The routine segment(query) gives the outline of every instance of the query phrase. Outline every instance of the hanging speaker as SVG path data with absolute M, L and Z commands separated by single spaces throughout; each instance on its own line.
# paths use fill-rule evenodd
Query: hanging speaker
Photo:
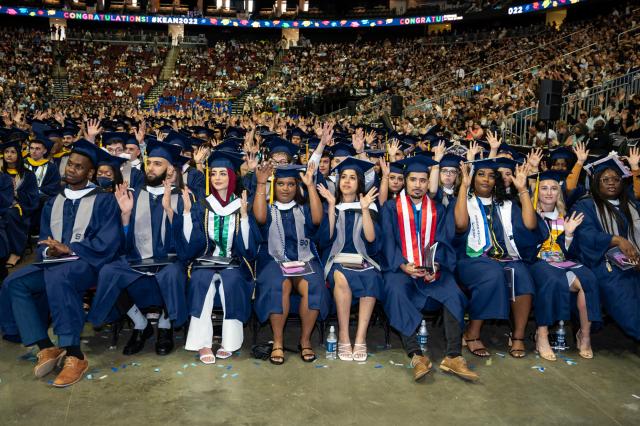
M 562 81 L 546 79 L 540 81 L 538 112 L 538 119 L 546 121 L 555 121 L 560 119 L 562 99 L 562 89 L 563 85 Z
M 397 117 L 402 116 L 403 112 L 403 98 L 402 96 L 394 95 L 391 100 L 391 115 Z

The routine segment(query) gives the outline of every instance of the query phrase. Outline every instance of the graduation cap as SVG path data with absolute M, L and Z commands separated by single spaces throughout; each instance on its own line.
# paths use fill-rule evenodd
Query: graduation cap
M 7 141 L 11 141 L 15 140 L 20 142 L 24 141 L 28 139 L 29 135 L 28 133 L 20 129 L 15 128 L 11 128 L 10 130 L 9 128 L 4 138 Z
M 616 153 L 611 153 L 595 160 L 584 166 L 585 171 L 590 175 L 594 175 L 602 172 L 608 169 L 610 169 L 614 171 L 623 178 L 631 176 L 629 169 L 624 165 Z
M 6 149 L 14 147 L 13 148 L 15 149 L 19 156 L 22 156 L 22 144 L 20 140 L 16 139 L 12 139 L 0 144 L 0 152 L 4 152 Z
M 359 174 L 363 175 L 369 170 L 375 166 L 375 164 L 370 162 L 351 157 L 349 157 L 332 169 L 331 173 L 337 171 L 341 173 L 345 170 L 354 170 Z
M 504 162 L 505 158 L 491 158 L 487 159 L 482 159 L 469 162 L 473 167 L 474 171 L 481 169 L 487 169 L 496 170 L 501 167 L 505 167 Z
M 75 137 L 77 134 L 79 130 L 80 129 L 76 127 L 78 126 L 74 126 L 72 127 L 66 127 L 62 129 L 61 134 L 63 137 L 66 136 L 70 136 Z
M 172 164 L 179 164 L 181 160 L 180 157 L 181 150 L 180 146 L 157 141 L 150 141 L 147 145 L 146 149 L 148 158 L 162 158 L 166 160 Z
M 291 135 L 291 137 L 297 136 L 298 137 L 303 138 L 308 135 L 301 129 L 298 127 L 296 127 L 292 129 L 290 133 Z
M 173 127 L 165 124 L 166 125 L 161 125 L 158 130 L 162 133 L 163 133 L 167 134 L 173 130 Z
M 239 170 L 244 161 L 243 157 L 241 155 L 222 150 L 216 150 L 211 153 L 208 160 L 208 168 L 227 168 L 233 170 Z
M 227 129 L 226 136 L 229 137 L 238 137 L 242 138 L 246 135 L 246 130 L 242 128 L 238 127 L 231 127 Z
M 345 143 L 337 143 L 327 149 L 332 153 L 333 157 L 347 157 L 356 155 L 356 151 L 353 146 Z
M 100 149 L 99 156 L 98 154 L 96 168 L 102 165 L 106 165 L 110 166 L 114 169 L 120 169 L 124 163 L 128 161 L 127 159 L 109 154 L 106 150 Z M 75 148 L 75 143 L 74 146 Z
M 573 161 L 576 157 L 572 150 L 566 147 L 560 147 L 549 152 L 549 157 L 552 162 L 559 159 L 564 159 L 568 162 Z
M 267 146 L 269 149 L 271 155 L 278 153 L 285 153 L 293 158 L 298 151 L 299 147 L 284 139 L 278 137 L 274 137 L 268 141 Z
M 505 154 L 510 155 L 513 159 L 517 161 L 523 160 L 527 157 L 510 146 L 504 143 L 502 143 L 498 149 L 498 154 Z
M 390 173 L 403 174 L 404 172 L 404 166 L 402 163 L 398 162 L 393 162 L 389 164 L 390 172 Z
M 381 158 L 385 156 L 387 152 L 384 150 L 370 149 L 365 151 L 368 157 L 379 158 Z
M 421 155 L 403 159 L 396 163 L 403 165 L 403 173 L 406 175 L 412 172 L 427 172 L 429 167 L 439 164 L 431 158 L 427 156 Z
M 271 131 L 267 128 L 263 130 L 260 130 L 256 133 L 259 135 L 264 139 L 270 138 L 277 135 L 276 134 L 276 133 Z
M 105 132 L 102 136 L 102 146 L 106 146 L 117 143 L 122 143 L 120 144 L 125 145 L 127 141 L 131 134 L 124 132 Z
M 33 130 L 34 134 L 37 134 L 44 135 L 44 131 L 51 130 L 51 127 L 47 124 L 40 120 L 33 120 L 31 123 L 32 132 Z
M 276 178 L 286 178 L 291 177 L 298 178 L 300 173 L 306 171 L 306 166 L 302 165 L 292 164 L 286 165 L 280 165 L 276 166 L 274 170 L 274 174 Z
M 454 154 L 445 154 L 441 160 L 440 163 L 440 167 L 448 167 L 459 168 L 460 166 L 460 162 L 462 162 L 466 160 L 462 157 Z
M 209 138 L 213 135 L 213 131 L 206 127 L 202 126 L 194 126 L 191 128 L 192 132 L 192 136 L 199 135 L 203 135 L 207 138 Z
M 129 134 L 127 138 L 125 140 L 125 146 L 128 145 L 135 145 L 139 147 L 139 143 L 135 136 L 131 134 Z M 145 137 L 146 139 L 146 136 Z
M 163 140 L 163 142 L 168 144 L 175 145 L 180 147 L 182 151 L 194 151 L 189 140 L 191 138 L 183 133 L 177 132 L 172 130 Z
M 227 138 L 222 142 L 214 147 L 213 150 L 219 151 L 223 151 L 232 152 L 236 153 L 240 151 L 244 140 L 239 138 Z
M 507 168 L 513 171 L 515 171 L 516 166 L 523 164 L 518 161 L 505 157 L 499 157 L 496 159 L 498 163 L 498 168 Z
M 74 143 L 71 152 L 79 154 L 84 156 L 90 159 L 94 167 L 98 166 L 99 159 L 102 158 L 104 151 L 96 145 L 90 142 L 85 139 L 80 139 Z
M 36 135 L 36 138 L 30 141 L 30 144 L 37 143 L 42 144 L 45 148 L 47 150 L 47 154 L 49 153 L 52 148 L 54 144 L 54 142 L 47 138 L 42 135 Z
M 48 138 L 50 139 L 55 138 L 62 138 L 62 130 L 60 129 L 54 128 L 50 128 L 52 129 L 44 130 L 43 135 Z
M 566 180 L 569 174 L 570 173 L 565 171 L 549 170 L 548 170 L 528 176 L 528 178 L 533 179 L 540 181 L 548 180 L 552 180 L 556 181 L 560 183 Z

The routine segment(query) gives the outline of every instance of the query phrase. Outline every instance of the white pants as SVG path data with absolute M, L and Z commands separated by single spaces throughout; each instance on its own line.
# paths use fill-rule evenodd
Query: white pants
M 191 317 L 189 329 L 185 346 L 185 350 L 195 351 L 205 348 L 211 348 L 213 341 L 213 325 L 211 319 L 216 291 L 215 283 L 220 282 L 219 287 L 220 297 L 223 310 L 226 313 L 224 291 L 224 285 L 219 274 L 214 274 L 207 292 L 200 317 Z M 244 334 L 242 321 L 224 318 L 222 325 L 222 348 L 227 351 L 232 352 L 241 348 L 243 341 Z

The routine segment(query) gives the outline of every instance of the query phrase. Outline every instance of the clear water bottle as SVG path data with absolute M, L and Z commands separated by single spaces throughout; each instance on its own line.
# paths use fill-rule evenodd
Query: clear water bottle
M 337 337 L 335 331 L 335 327 L 331 325 L 326 341 L 326 359 L 330 359 L 335 360 L 337 357 Z
M 559 351 L 563 351 L 567 349 L 566 340 L 566 331 L 564 325 L 564 321 L 560 320 L 562 321 L 559 321 L 558 327 L 555 334 L 555 345 L 554 349 L 558 350 Z
M 422 320 L 421 325 L 419 331 L 417 335 L 417 340 L 421 350 L 423 353 L 426 352 L 428 339 L 428 331 L 426 325 L 426 320 Z

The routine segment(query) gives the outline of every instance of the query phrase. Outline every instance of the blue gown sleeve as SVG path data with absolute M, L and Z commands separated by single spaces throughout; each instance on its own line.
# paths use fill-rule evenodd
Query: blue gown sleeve
M 258 247 L 260 242 L 259 237 L 260 234 L 255 221 L 251 219 L 250 214 L 248 219 L 249 227 L 249 235 L 248 248 L 245 248 L 245 242 L 240 229 L 234 240 L 234 252 L 239 256 L 244 258 L 249 261 L 253 261 L 257 257 Z
M 104 265 L 112 260 L 118 252 L 120 241 L 120 230 L 121 224 L 119 207 L 113 194 L 107 193 L 99 193 L 96 197 L 91 219 L 86 232 L 84 239 L 79 242 L 71 243 L 70 248 L 74 252 L 81 258 L 96 268 L 100 268 Z M 48 207 L 53 205 L 52 199 L 47 203 Z
M 40 192 L 45 195 L 49 197 L 53 197 L 59 194 L 62 188 L 61 183 L 61 178 L 58 169 L 53 162 L 49 162 L 47 169 L 40 188 Z
M 143 172 L 135 168 L 132 168 L 131 173 L 131 178 L 132 182 L 128 183 L 130 187 L 136 190 L 144 186 L 144 176 Z
M 199 255 L 204 251 L 206 242 L 204 232 L 204 226 L 202 222 L 204 213 L 201 208 L 199 203 L 192 199 L 192 206 L 190 212 L 193 227 L 189 241 L 186 240 L 183 230 L 184 222 L 183 214 L 184 210 L 184 201 L 179 196 L 177 209 L 178 211 L 173 217 L 173 221 L 171 225 L 171 230 L 177 257 L 184 262 L 188 262 Z
M 329 225 L 329 214 L 325 205 L 324 212 L 322 221 L 318 229 L 318 236 L 317 241 L 318 247 L 321 251 L 330 250 L 331 246 L 332 246 L 336 236 L 335 229 L 332 236 L 329 235 L 330 226 Z M 336 223 L 338 218 L 336 214 Z
M 381 237 L 383 235 L 381 227 L 379 221 L 380 217 L 377 213 L 372 211 L 371 215 L 374 226 L 375 237 L 373 242 L 368 242 L 365 237 L 364 228 L 361 232 L 361 237 L 363 242 L 364 242 L 367 253 L 368 256 L 373 257 L 378 255 L 382 250 L 383 241 Z
M 28 217 L 35 211 L 36 211 L 39 205 L 39 197 L 36 177 L 31 171 L 25 171 L 22 183 L 17 191 L 17 200 L 23 212 L 23 215 Z
M 40 241 L 45 240 L 52 235 L 50 225 L 51 214 L 53 205 L 55 198 L 50 198 L 44 205 L 42 209 L 40 223 L 40 232 L 39 239 Z M 37 247 L 37 257 L 40 262 L 43 258 L 42 254 L 46 247 L 47 246 L 39 245 Z M 5 191 L 1 191 L 0 194 L 1 194 Z
M 604 232 L 597 218 L 594 202 L 590 199 L 584 199 L 574 205 L 574 210 L 584 214 L 584 220 L 576 230 L 571 248 L 576 251 L 579 256 L 580 261 L 587 267 L 594 267 L 601 263 L 610 247 L 612 235 Z
M 192 168 L 188 174 L 188 182 L 186 183 L 189 188 L 195 195 L 197 200 L 205 199 L 205 178 L 203 173 L 196 169 Z
M 382 240 L 382 250 L 383 258 L 382 267 L 383 271 L 396 272 L 400 270 L 400 265 L 407 263 L 399 246 L 399 233 L 397 222 L 395 201 L 391 200 L 386 202 L 383 206 L 381 214 L 383 235 L 381 236 Z
M 452 273 L 455 271 L 456 265 L 456 254 L 452 245 L 455 234 L 455 224 L 454 220 L 453 209 L 447 208 L 438 203 L 436 207 L 437 216 L 436 233 L 435 240 L 438 244 L 435 256 L 435 261 L 440 265 L 440 269 Z
M 537 226 L 535 230 L 529 230 L 525 225 L 522 218 L 522 211 L 520 206 L 515 201 L 512 205 L 513 234 L 516 246 L 522 260 L 526 262 L 535 262 L 541 245 L 548 237 L 549 234 L 548 229 L 542 218 L 536 214 Z
M 6 174 L 0 174 L 0 214 L 4 214 L 13 205 L 14 195 L 13 182 L 11 177 Z

